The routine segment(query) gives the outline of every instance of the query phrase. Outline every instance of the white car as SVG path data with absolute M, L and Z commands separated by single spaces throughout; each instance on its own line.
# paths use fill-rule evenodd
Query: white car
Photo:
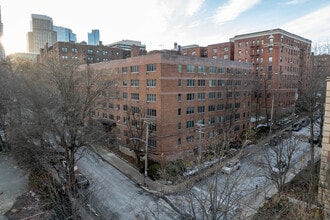
M 221 172 L 226 174 L 230 174 L 235 171 L 239 169 L 241 165 L 239 160 L 232 160 L 228 162 L 227 162 L 226 166 L 222 167 Z

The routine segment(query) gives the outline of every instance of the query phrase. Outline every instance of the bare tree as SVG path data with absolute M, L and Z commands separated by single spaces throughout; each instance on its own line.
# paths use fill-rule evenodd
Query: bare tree
M 54 167 L 57 171 L 58 179 L 64 186 L 64 192 L 70 200 L 71 207 L 75 207 L 75 203 L 77 203 L 77 192 L 75 180 L 75 168 L 77 159 L 76 154 L 79 149 L 84 146 L 91 147 L 100 144 L 105 143 L 113 137 L 106 133 L 100 123 L 92 123 L 91 116 L 95 103 L 101 98 L 102 91 L 109 89 L 113 84 L 107 79 L 102 76 L 101 72 L 95 71 L 88 65 L 81 66 L 77 63 L 67 62 L 63 63 L 55 59 L 47 59 L 41 66 L 36 65 L 34 69 L 27 74 L 22 73 L 20 76 L 21 82 L 18 98 L 19 102 L 20 115 L 18 119 L 15 118 L 15 124 L 10 124 L 11 132 L 10 140 L 15 145 L 15 150 L 21 159 L 27 159 L 30 165 L 36 163 L 41 164 L 45 170 L 51 171 Z M 65 169 L 59 169 L 57 165 L 63 162 L 65 162 Z M 77 218 L 77 214 L 76 210 L 72 209 L 73 218 Z
M 281 193 L 284 185 L 287 181 L 290 170 L 293 166 L 293 156 L 297 151 L 298 143 L 295 138 L 291 138 L 287 139 L 281 139 L 278 144 L 273 145 L 275 146 L 270 146 L 268 150 L 267 149 L 261 164 L 265 177 L 270 180 L 276 186 L 277 190 Z

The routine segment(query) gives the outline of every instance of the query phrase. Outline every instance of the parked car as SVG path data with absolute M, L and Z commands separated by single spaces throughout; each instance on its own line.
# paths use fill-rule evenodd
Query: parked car
M 221 172 L 226 174 L 230 174 L 239 169 L 241 165 L 239 160 L 232 160 L 228 162 L 227 162 L 226 166 L 222 167 Z
M 304 118 L 303 120 L 302 118 L 301 125 L 303 127 L 305 127 L 309 125 L 310 124 L 310 120 L 308 118 Z
M 298 131 L 302 129 L 302 126 L 300 122 L 296 122 L 296 123 L 292 125 L 292 131 Z
M 89 187 L 89 181 L 82 173 L 78 172 L 75 173 L 75 179 L 76 177 L 75 181 L 78 187 L 78 188 L 85 189 Z

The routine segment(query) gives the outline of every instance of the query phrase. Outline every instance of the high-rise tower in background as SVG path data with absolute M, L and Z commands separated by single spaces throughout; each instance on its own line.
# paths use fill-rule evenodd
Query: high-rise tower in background
M 28 52 L 33 53 L 40 53 L 40 49 L 42 48 L 47 44 L 50 46 L 57 41 L 57 35 L 56 31 L 53 30 L 53 22 L 52 18 L 44 15 L 32 14 L 31 17 L 31 30 L 28 34 Z
M 88 45 L 98 45 L 100 40 L 100 34 L 98 29 L 93 29 L 91 33 L 88 33 Z
M 3 24 L 1 18 L 1 7 L 0 9 L 0 60 L 4 59 L 5 57 L 5 50 L 3 46 L 1 40 L 2 35 L 3 37 Z
M 76 34 L 73 33 L 71 29 L 59 26 L 55 26 L 54 24 L 53 29 L 53 30 L 57 32 L 57 41 L 62 42 L 69 42 L 76 43 Z

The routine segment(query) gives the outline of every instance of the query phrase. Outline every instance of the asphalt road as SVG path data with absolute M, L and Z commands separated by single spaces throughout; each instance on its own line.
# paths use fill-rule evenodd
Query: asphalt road
M 91 194 L 89 203 L 104 219 L 164 219 L 179 219 L 179 215 L 162 199 L 146 191 L 137 185 L 111 165 L 100 158 L 95 154 L 90 151 L 85 151 L 82 158 L 78 162 L 79 170 L 90 180 L 90 185 L 87 191 Z

